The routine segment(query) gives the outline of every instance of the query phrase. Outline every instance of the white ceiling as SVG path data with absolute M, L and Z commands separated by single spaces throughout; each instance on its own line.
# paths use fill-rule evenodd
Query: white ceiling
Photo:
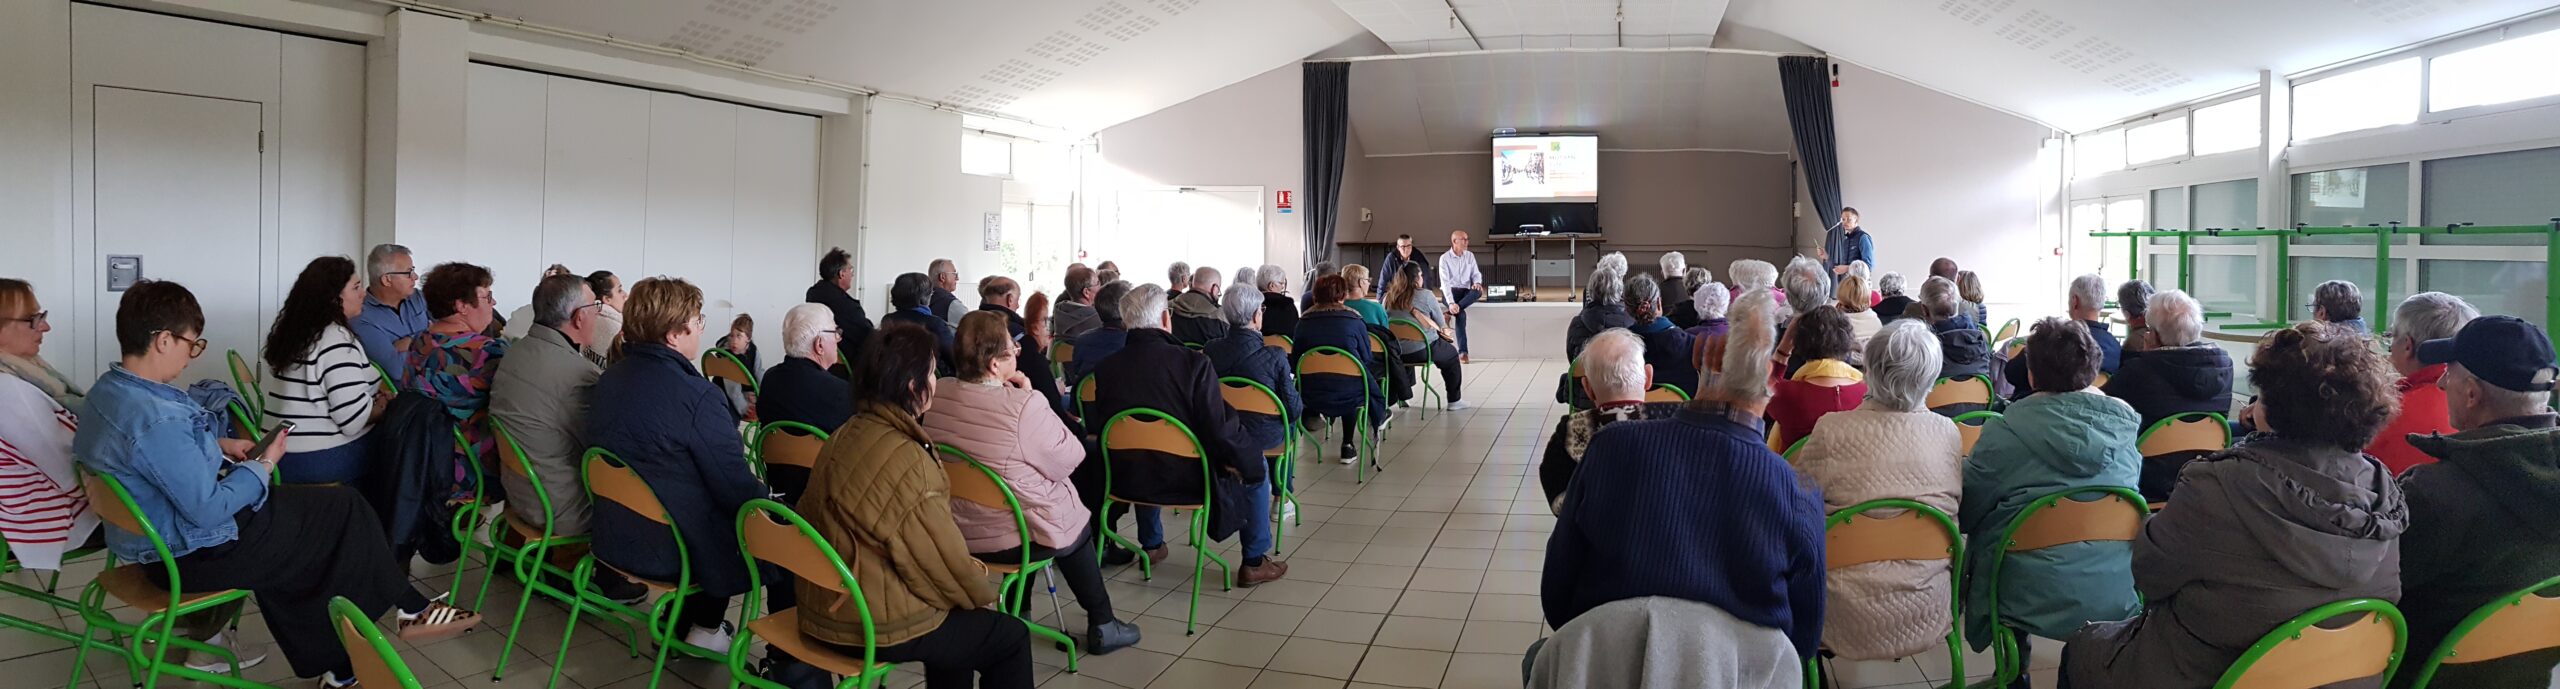
M 1470 152 L 1484 153 L 1492 130 L 1597 132 L 1608 149 L 1715 149 L 1784 152 L 1791 148 L 1777 68 L 1772 57 L 1691 52 L 1550 52 L 1472 54 L 1352 63 L 1350 79 L 1350 123 L 1368 155 Z
M 768 70 L 803 74 L 1035 122 L 1077 133 L 1091 132 L 1141 116 L 1309 56 L 1361 34 L 1363 29 L 1327 0 L 442 0 L 456 7 L 684 50 Z
M 2420 42 L 2551 7 L 2547 0 L 1735 0 L 1724 21 L 1792 38 L 1844 59 L 2077 132 L 2175 104 L 2255 84 L 2259 68 L 2283 75 Z
M 1527 48 L 1706 47 L 1711 43 L 1729 0 L 1335 0 L 1336 5 L 1401 54 Z

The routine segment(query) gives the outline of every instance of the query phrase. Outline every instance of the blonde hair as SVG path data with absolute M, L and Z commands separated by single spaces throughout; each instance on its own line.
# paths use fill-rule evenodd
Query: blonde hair
M 680 330 L 701 314 L 704 298 L 701 290 L 682 278 L 660 276 L 644 279 L 629 288 L 629 296 L 623 309 L 624 318 L 622 336 L 625 342 L 664 343 L 669 335 Z
M 1853 273 L 1841 278 L 1835 290 L 1838 307 L 1846 312 L 1866 312 L 1872 307 L 1870 294 L 1866 286 L 1866 281 L 1864 277 Z
M 982 310 L 972 312 L 963 317 L 957 329 L 953 358 L 954 371 L 961 380 L 974 380 L 986 377 L 993 359 L 1005 353 L 1014 345 L 1006 318 L 1000 313 Z
M 1342 267 L 1340 274 L 1346 281 L 1346 288 L 1350 289 L 1355 299 L 1359 296 L 1368 294 L 1371 290 L 1363 287 L 1363 283 L 1368 283 L 1369 287 L 1375 287 L 1369 276 L 1369 271 L 1364 265 L 1352 264 Z

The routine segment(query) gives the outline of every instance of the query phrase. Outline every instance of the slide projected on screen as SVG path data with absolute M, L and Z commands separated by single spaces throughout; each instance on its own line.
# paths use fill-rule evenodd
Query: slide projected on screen
M 1596 202 L 1598 183 L 1598 138 L 1592 135 L 1502 137 L 1492 139 L 1492 162 L 1493 200 L 1497 203 L 1555 202 Z

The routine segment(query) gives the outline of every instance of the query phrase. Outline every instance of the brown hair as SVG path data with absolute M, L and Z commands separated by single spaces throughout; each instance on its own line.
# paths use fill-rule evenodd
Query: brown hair
M 992 360 L 1012 350 L 1014 346 L 1007 320 L 1002 314 L 990 311 L 973 311 L 963 317 L 957 329 L 952 363 L 959 379 L 974 380 L 988 375 Z
M 1349 281 L 1340 274 L 1320 276 L 1310 287 L 1308 293 L 1311 307 L 1331 306 L 1340 307 L 1348 297 L 1349 289 Z
M 2092 337 L 2081 323 L 2064 318 L 2048 317 L 2037 322 L 2027 339 L 2025 354 L 2030 375 L 2029 383 L 2035 392 L 2068 392 L 2082 390 L 2093 384 L 2098 374 L 2102 355 Z
M 747 314 L 740 314 L 733 319 L 729 328 L 731 332 L 742 331 L 748 331 L 751 335 L 754 327 L 754 322 L 751 315 Z
M 991 275 L 981 280 L 977 286 L 978 295 L 982 301 L 990 300 L 999 296 L 1012 294 L 1018 291 L 1019 287 L 1018 283 L 1010 278 L 998 275 Z
M 2304 323 L 2266 335 L 2248 362 L 2250 380 L 2260 391 L 2260 400 L 2269 426 L 2286 438 L 2352 451 L 2365 447 L 2399 410 L 2399 397 L 2392 384 L 2397 376 L 2361 335 L 2330 323 Z
M 1932 262 L 1929 269 L 1929 275 L 1935 277 L 1942 277 L 1954 282 L 1959 272 L 1958 264 L 1950 258 L 1940 257 Z
M 1051 308 L 1050 301 L 1044 292 L 1034 292 L 1025 303 L 1025 310 L 1023 314 L 1026 334 L 1039 333 L 1045 341 Z
M 459 302 L 478 302 L 478 289 L 489 287 L 493 284 L 492 274 L 486 268 L 468 263 L 452 262 L 438 265 L 425 275 L 421 291 L 431 318 L 442 319 L 454 315 L 457 311 L 455 304 Z
M 1841 277 L 1835 292 L 1837 306 L 1845 312 L 1855 313 L 1868 311 L 1873 307 L 1864 277 L 1853 274 Z
M 1369 271 L 1365 265 L 1353 264 L 1342 267 L 1339 275 L 1346 280 L 1344 284 L 1346 299 L 1359 282 L 1371 282 L 1373 289 L 1375 284 L 1370 279 Z
M 127 356 L 141 355 L 148 352 L 158 333 L 165 332 L 176 338 L 191 334 L 201 337 L 205 322 L 203 311 L 193 294 L 177 282 L 145 280 L 127 289 L 121 297 L 115 315 L 115 330 L 121 354 Z
M 31 307 L 36 301 L 31 283 L 23 280 L 11 278 L 0 278 L 0 315 L 12 315 L 24 310 L 32 311 Z M 33 314 L 29 314 L 17 317 L 27 317 Z
M 1788 334 L 1794 345 L 1793 353 L 1808 361 L 1823 359 L 1845 360 L 1855 348 L 1854 332 L 1847 318 L 1837 306 L 1824 304 L 1805 313 L 1788 326 Z
M 937 336 L 919 326 L 907 322 L 878 329 L 858 351 L 856 360 L 848 364 L 851 376 L 848 388 L 855 404 L 882 404 L 913 415 L 925 400 L 925 388 L 934 374 L 938 345 Z
M 702 291 L 683 279 L 661 276 L 644 279 L 631 286 L 629 296 L 625 305 L 622 337 L 625 342 L 663 343 L 669 335 L 685 327 L 701 313 L 704 300 Z

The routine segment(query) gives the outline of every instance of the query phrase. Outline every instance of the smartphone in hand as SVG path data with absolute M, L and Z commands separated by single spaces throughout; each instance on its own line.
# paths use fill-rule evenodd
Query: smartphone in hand
M 292 420 L 280 420 L 275 428 L 266 433 L 262 439 L 245 452 L 239 462 L 256 461 L 264 457 L 272 445 L 279 442 L 296 427 Z

